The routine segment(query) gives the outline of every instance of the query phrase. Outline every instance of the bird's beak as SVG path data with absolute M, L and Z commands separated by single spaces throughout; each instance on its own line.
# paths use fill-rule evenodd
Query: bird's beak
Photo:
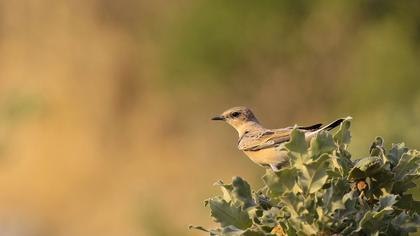
M 216 116 L 211 119 L 212 120 L 221 120 L 221 121 L 225 120 L 225 117 L 222 115 L 218 115 L 220 116 Z

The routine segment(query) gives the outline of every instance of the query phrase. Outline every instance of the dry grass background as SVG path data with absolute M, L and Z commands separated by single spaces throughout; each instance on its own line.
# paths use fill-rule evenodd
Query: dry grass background
M 216 192 L 210 185 L 218 179 L 228 180 L 235 175 L 242 175 L 256 185 L 260 184 L 259 175 L 264 172 L 235 150 L 236 135 L 231 128 L 208 121 L 214 114 L 234 105 L 248 105 L 255 109 L 262 121 L 271 127 L 300 123 L 327 122 L 339 116 L 354 115 L 354 152 L 362 156 L 374 135 L 381 134 L 392 143 L 407 140 L 409 145 L 419 147 L 420 91 L 418 76 L 419 40 L 412 35 L 420 21 L 414 8 L 407 14 L 385 11 L 389 16 L 373 20 L 365 17 L 362 8 L 349 4 L 332 4 L 322 1 L 307 8 L 289 3 L 279 8 L 284 10 L 277 14 L 278 5 L 272 2 L 263 7 L 249 1 L 234 3 L 183 0 L 171 2 L 157 1 L 116 1 L 104 0 L 72 1 L 27 0 L 0 2 L 0 235 L 105 235 L 198 235 L 187 230 L 188 223 L 209 225 L 208 212 L 200 202 Z M 298 10 L 279 17 L 291 9 Z M 409 8 L 399 7 L 403 13 Z

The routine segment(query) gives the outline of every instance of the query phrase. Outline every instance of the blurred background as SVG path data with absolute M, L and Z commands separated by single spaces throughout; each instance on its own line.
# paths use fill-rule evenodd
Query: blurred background
M 327 123 L 339 117 L 353 116 L 351 149 L 355 159 L 367 155 L 369 146 L 376 134 L 384 137 L 388 147 L 393 143 L 405 141 L 409 147 L 420 149 L 420 1 L 364 0 L 347 1 L 271 0 L 256 1 L 188 0 L 169 1 L 123 0 L 25 0 L 21 1 L 0 1 L 0 236 L 72 236 L 203 235 L 187 229 L 189 224 L 212 226 L 208 210 L 203 205 L 203 200 L 219 191 L 211 185 L 219 179 L 229 182 L 232 176 L 242 175 L 256 187 L 260 186 L 263 169 L 255 165 L 236 149 L 237 133 L 225 124 L 210 121 L 211 117 L 230 107 L 240 105 L 250 106 L 268 129 L 296 124 L 307 125 L 319 122 Z

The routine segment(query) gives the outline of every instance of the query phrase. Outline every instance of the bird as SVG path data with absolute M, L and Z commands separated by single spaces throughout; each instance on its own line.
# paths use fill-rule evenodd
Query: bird
M 239 136 L 237 148 L 242 151 L 255 163 L 263 167 L 271 169 L 276 172 L 282 168 L 289 165 L 287 150 L 283 148 L 285 143 L 289 141 L 291 137 L 291 131 L 295 128 L 304 133 L 306 142 L 308 142 L 320 132 L 323 131 L 328 131 L 340 125 L 345 119 L 341 118 L 336 120 L 329 124 L 323 127 L 321 123 L 308 126 L 296 126 L 298 125 L 277 129 L 267 129 L 262 126 L 254 114 L 249 108 L 243 106 L 239 106 L 228 109 L 220 115 L 213 117 L 212 120 L 223 121 L 235 128 Z

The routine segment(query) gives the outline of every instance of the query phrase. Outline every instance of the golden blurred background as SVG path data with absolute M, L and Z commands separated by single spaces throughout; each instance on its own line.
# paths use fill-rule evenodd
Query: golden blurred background
M 0 236 L 67 236 L 202 235 L 187 228 L 190 223 L 211 226 L 209 214 L 201 201 L 219 191 L 211 185 L 220 179 L 228 182 L 233 175 L 243 176 L 255 186 L 259 186 L 263 169 L 255 165 L 236 149 L 237 133 L 227 125 L 210 122 L 211 117 L 232 106 L 248 105 L 268 128 L 297 124 L 327 123 L 338 117 L 353 115 L 353 142 L 351 148 L 356 159 L 365 155 L 375 135 L 382 135 L 388 144 L 405 141 L 409 147 L 420 148 L 420 1 L 364 0 L 349 1 L 269 0 L 260 1 L 184 0 L 172 1 L 122 0 L 24 0 L 20 1 L 0 1 Z

